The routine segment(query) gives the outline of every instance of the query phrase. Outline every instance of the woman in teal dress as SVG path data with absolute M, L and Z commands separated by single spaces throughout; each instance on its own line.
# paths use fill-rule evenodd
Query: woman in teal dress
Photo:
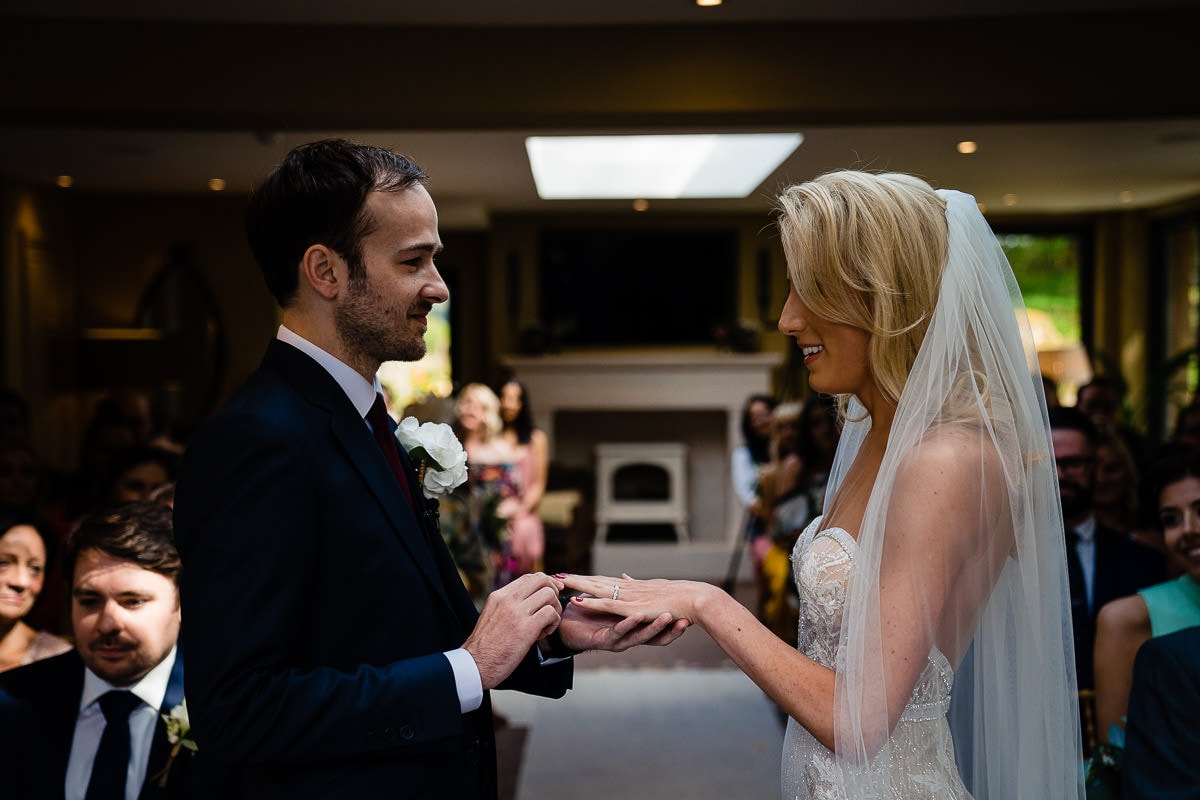
M 1151 468 L 1151 485 L 1154 489 L 1165 546 L 1170 560 L 1181 573 L 1178 577 L 1144 589 L 1136 594 L 1109 602 L 1099 611 L 1094 654 L 1097 732 L 1101 742 L 1120 745 L 1132 680 L 1133 663 L 1137 651 L 1148 639 L 1200 624 L 1200 449 L 1171 448 Z

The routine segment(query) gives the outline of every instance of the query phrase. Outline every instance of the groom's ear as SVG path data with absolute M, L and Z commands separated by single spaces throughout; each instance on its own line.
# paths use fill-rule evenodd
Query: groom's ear
M 346 274 L 346 266 L 343 259 L 324 244 L 313 244 L 305 251 L 300 261 L 300 283 L 312 288 L 318 295 L 327 300 L 332 300 L 336 298 L 340 289 L 342 277 Z

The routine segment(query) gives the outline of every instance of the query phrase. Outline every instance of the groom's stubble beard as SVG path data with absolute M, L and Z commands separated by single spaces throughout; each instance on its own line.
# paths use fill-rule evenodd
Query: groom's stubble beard
M 402 311 L 384 302 L 378 294 L 373 292 L 364 267 L 360 262 L 359 268 L 351 271 L 345 300 L 336 305 L 334 312 L 335 331 L 344 348 L 358 359 L 364 359 L 378 365 L 386 361 L 417 361 L 424 357 L 427 349 L 423 334 L 409 334 L 407 328 L 410 309 Z

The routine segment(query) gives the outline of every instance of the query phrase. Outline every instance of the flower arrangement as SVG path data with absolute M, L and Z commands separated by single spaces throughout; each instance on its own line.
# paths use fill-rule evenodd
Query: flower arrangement
M 195 752 L 198 748 L 194 740 L 190 738 L 190 723 L 185 700 L 172 708 L 168 714 L 160 715 L 166 724 L 168 741 L 172 746 L 166 765 L 155 777 L 159 788 L 165 788 L 173 764 L 183 749 Z
M 431 422 L 419 423 L 415 417 L 408 416 L 400 422 L 395 433 L 398 441 L 412 459 L 416 467 L 419 483 L 426 498 L 433 499 L 451 492 L 467 480 L 467 454 L 449 425 Z

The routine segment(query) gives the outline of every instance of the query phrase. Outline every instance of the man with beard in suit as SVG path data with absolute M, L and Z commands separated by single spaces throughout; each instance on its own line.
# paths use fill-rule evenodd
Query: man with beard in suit
M 86 517 L 68 539 L 63 566 L 71 589 L 71 620 L 76 646 L 71 652 L 0 674 L 0 774 L 5 796 L 22 799 L 111 800 L 202 797 L 221 790 L 216 782 L 201 789 L 194 751 L 171 743 L 164 715 L 183 715 L 183 661 L 177 646 L 181 617 L 177 583 L 181 566 L 172 535 L 171 509 L 155 502 L 136 502 Z
M 572 685 L 572 651 L 667 643 L 683 632 L 685 620 L 590 617 L 560 603 L 561 579 L 530 573 L 491 593 L 481 612 L 472 602 L 437 528 L 437 507 L 404 448 L 398 448 L 376 376 L 382 361 L 422 359 L 429 312 L 449 294 L 435 261 L 442 249 L 437 213 L 420 168 L 396 153 L 339 139 L 305 144 L 291 151 L 251 196 L 246 218 L 247 237 L 269 288 L 282 309 L 282 323 L 258 370 L 189 442 L 175 500 L 177 534 L 184 567 L 182 595 L 188 618 L 184 639 L 189 655 L 188 690 L 197 743 L 237 772 L 238 798 L 489 800 L 497 795 L 494 731 L 489 694 L 495 687 L 560 698 Z
M 1096 617 L 1098 610 L 1111 600 L 1129 595 L 1165 579 L 1166 567 L 1163 555 L 1135 541 L 1123 533 L 1106 528 L 1097 522 L 1092 509 L 1097 431 L 1091 419 L 1076 407 L 1059 407 L 1048 410 L 1067 545 L 1078 688 L 1082 691 L 1094 690 L 1093 663 Z M 1085 703 L 1081 703 L 1085 724 L 1088 720 Z

